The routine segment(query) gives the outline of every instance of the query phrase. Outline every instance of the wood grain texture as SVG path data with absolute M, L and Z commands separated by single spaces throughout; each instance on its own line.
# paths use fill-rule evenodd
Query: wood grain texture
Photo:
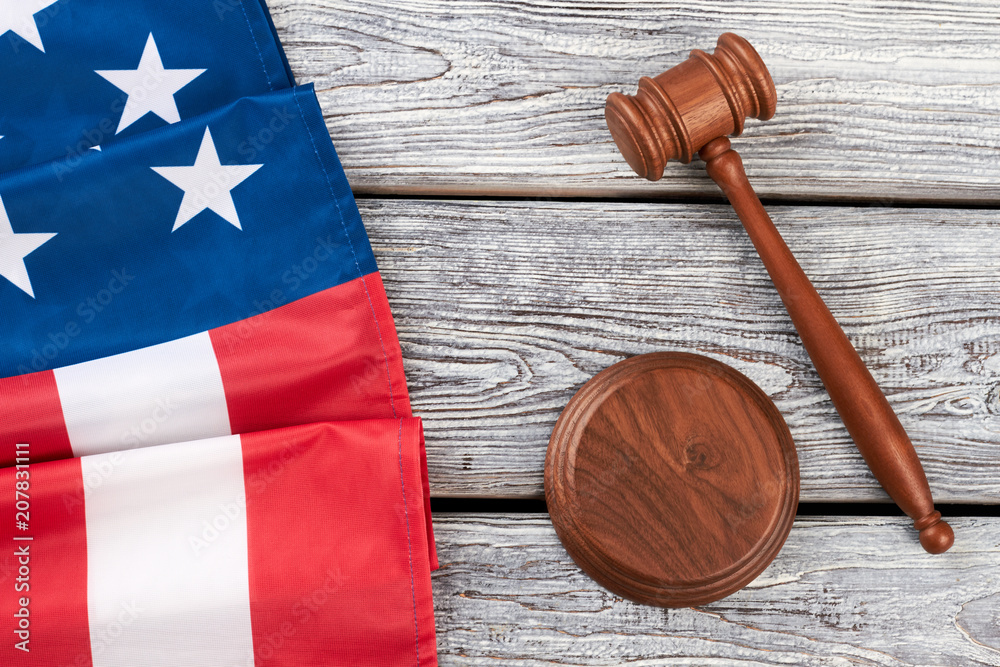
M 669 610 L 639 606 L 611 594 L 586 577 L 568 558 L 545 515 L 498 516 L 454 515 L 434 521 L 442 567 L 433 577 L 441 666 L 516 665 L 520 667 L 652 665 L 744 666 L 757 665 L 837 666 L 1000 665 L 1000 518 L 963 519 L 953 522 L 958 539 L 952 551 L 936 557 L 923 553 L 905 519 L 822 518 L 796 521 L 782 553 L 756 581 L 727 599 L 701 607 Z
M 585 381 L 609 365 L 635 354 L 669 349 L 707 354 L 746 374 L 774 399 L 788 423 L 799 451 L 803 502 L 886 500 L 842 426 L 751 244 L 729 206 L 666 204 L 361 200 L 361 207 L 383 274 L 398 327 L 415 408 L 426 420 L 432 492 L 436 495 L 542 496 L 545 447 L 560 411 Z M 997 503 L 1000 498 L 1000 278 L 1000 224 L 994 211 L 820 207 L 769 207 L 776 225 L 880 384 L 914 442 L 937 502 Z
M 772 121 L 750 122 L 737 147 L 744 155 L 751 180 L 764 198 L 838 198 L 1000 202 L 1000 56 L 995 48 L 1000 6 L 993 0 L 883 0 L 875 2 L 772 0 L 734 4 L 720 0 L 606 2 L 602 0 L 485 0 L 467 3 L 450 0 L 273 0 L 268 4 L 299 82 L 315 82 L 333 139 L 355 190 L 362 193 L 477 193 L 645 197 L 719 194 L 697 166 L 673 166 L 655 185 L 636 178 L 615 149 L 603 119 L 604 100 L 613 91 L 633 93 L 639 75 L 662 71 L 684 60 L 692 48 L 709 49 L 727 29 L 745 37 L 758 48 L 777 85 L 778 109 Z
M 631 357 L 597 374 L 572 398 L 559 419 L 548 446 L 545 467 L 546 508 L 562 544 L 573 559 L 589 576 L 614 593 L 643 604 L 677 608 L 712 602 L 739 590 L 762 573 L 781 549 L 797 512 L 799 489 L 797 453 L 790 432 L 773 402 L 754 383 L 731 367 L 705 356 L 674 352 L 659 352 Z

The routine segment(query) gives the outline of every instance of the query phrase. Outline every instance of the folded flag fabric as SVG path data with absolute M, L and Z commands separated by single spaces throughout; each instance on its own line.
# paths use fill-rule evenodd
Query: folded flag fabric
M 311 86 L 296 87 L 262 0 L 0 0 L 0 332 L 0 541 L 0 618 L 7 618 L 15 640 L 0 644 L 0 665 L 169 667 L 437 665 L 429 572 L 437 567 L 421 423 L 412 417 L 397 337 L 374 255 Z
M 310 85 L 248 98 L 161 130 L 153 130 L 90 155 L 71 173 L 58 175 L 43 164 L 0 176 L 0 227 L 6 219 L 10 232 L 0 231 L 0 276 L 0 340 L 0 465 L 10 465 L 18 442 L 31 442 L 36 462 L 322 421 L 411 417 L 398 340 L 370 244 Z M 37 248 L 22 257 L 24 238 Z
M 410 416 L 410 407 L 401 368 L 400 351 L 378 272 L 286 304 L 250 319 L 144 349 L 48 371 L 0 379 L 0 465 L 13 465 L 17 440 L 31 442 L 35 462 L 323 421 Z
M 311 421 L 410 416 L 398 342 L 371 248 L 310 86 L 248 98 L 164 130 L 152 131 L 89 156 L 74 172 L 61 180 L 43 165 L 0 176 L 1 223 L 10 229 L 0 232 L 0 341 L 0 436 L 9 462 L 11 439 L 32 439 L 40 457 L 47 458 L 242 432 Z M 240 156 L 241 144 L 266 130 L 269 143 Z M 41 241 L 39 246 L 22 257 L 23 249 Z
M 86 156 L 72 172 L 56 174 L 47 163 L 0 175 L 0 276 L 0 339 L 0 377 L 47 370 L 135 350 L 207 331 L 269 311 L 278 306 L 371 275 L 377 267 L 353 197 L 327 133 L 311 85 L 243 99 L 168 128 L 150 131 Z
M 201 114 L 241 98 L 290 87 L 294 81 L 262 0 L 170 0 L 3 0 L 0 9 L 0 171 L 55 160 L 54 169 L 72 169 L 91 149 Z
M 125 667 L 308 667 L 436 664 L 427 539 L 422 529 L 424 507 L 421 491 L 419 419 L 390 419 L 306 426 L 0 469 L 0 531 L 5 545 L 0 567 L 5 593 L 0 596 L 0 614 L 7 639 L 0 644 L 0 665 Z M 18 450 L 24 462 L 30 460 L 30 447 Z M 15 487 L 29 500 L 15 499 Z

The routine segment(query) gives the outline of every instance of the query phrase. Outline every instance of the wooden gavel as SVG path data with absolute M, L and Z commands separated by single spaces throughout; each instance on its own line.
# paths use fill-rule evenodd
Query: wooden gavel
M 757 51 L 744 39 L 730 32 L 720 36 L 714 54 L 695 49 L 687 60 L 656 77 L 642 77 L 636 96 L 613 93 L 607 98 L 606 120 L 615 142 L 630 166 L 640 175 L 652 181 L 658 180 L 670 158 L 689 164 L 696 153 L 705 162 L 708 174 L 720 186 L 741 220 L 773 282 L 845 426 L 880 484 L 914 523 L 925 551 L 941 554 L 954 544 L 954 532 L 935 509 L 926 476 L 908 436 L 873 377 L 779 234 L 748 181 L 739 155 L 732 149 L 727 135 L 740 135 L 747 115 L 766 121 L 774 115 L 777 97 L 773 80 Z

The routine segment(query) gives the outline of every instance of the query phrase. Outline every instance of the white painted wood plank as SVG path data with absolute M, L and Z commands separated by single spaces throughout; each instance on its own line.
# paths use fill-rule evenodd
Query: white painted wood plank
M 361 200 L 361 208 L 380 263 L 402 343 L 415 410 L 425 418 L 432 489 L 435 495 L 540 496 L 545 449 L 554 422 L 573 393 L 598 371 L 631 355 L 663 349 L 707 354 L 746 373 L 774 399 L 790 427 L 799 451 L 803 502 L 886 500 L 837 417 L 774 289 L 731 208 L 720 205 L 465 201 Z M 938 502 L 997 503 L 1000 499 L 1000 252 L 1000 222 L 995 211 L 828 207 L 771 207 L 776 224 L 885 391 L 916 445 Z
M 922 552 L 905 520 L 858 518 L 799 519 L 779 556 L 755 582 L 728 598 L 702 607 L 669 610 L 640 606 L 613 595 L 585 576 L 565 553 L 546 515 L 441 515 L 434 521 L 442 567 L 433 577 L 441 666 L 516 665 L 520 667 L 654 665 L 740 666 L 759 665 L 833 666 L 1000 665 L 1000 518 L 955 519 L 956 544 L 950 552 L 935 557 Z
M 634 177 L 617 153 L 603 121 L 604 100 L 611 91 L 634 92 L 639 76 L 656 74 L 682 61 L 692 48 L 712 49 L 720 32 L 735 31 L 757 46 L 775 78 L 779 99 L 776 117 L 767 123 L 749 122 L 745 138 L 736 142 L 759 194 L 777 198 L 844 198 L 1000 202 L 1000 60 L 995 44 L 1000 25 L 1000 5 L 994 0 L 879 0 L 875 2 L 780 0 L 732 3 L 721 0 L 532 0 L 272 0 L 268 3 L 297 78 L 316 84 L 331 133 L 355 190 L 364 193 L 504 193 L 517 195 L 660 196 L 719 194 L 700 166 L 670 165 L 662 182 L 653 185 Z

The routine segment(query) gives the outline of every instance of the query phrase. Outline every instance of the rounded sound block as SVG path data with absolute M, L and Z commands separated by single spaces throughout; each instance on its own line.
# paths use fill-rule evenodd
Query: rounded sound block
M 630 358 L 599 373 L 574 396 L 558 420 L 549 444 L 545 473 L 546 498 L 554 526 L 571 557 L 593 579 L 616 594 L 640 603 L 669 607 L 682 607 L 707 603 L 734 593 L 758 576 L 776 556 L 790 531 L 798 503 L 799 478 L 797 454 L 786 424 L 772 401 L 744 375 L 713 359 L 685 353 L 653 353 Z

